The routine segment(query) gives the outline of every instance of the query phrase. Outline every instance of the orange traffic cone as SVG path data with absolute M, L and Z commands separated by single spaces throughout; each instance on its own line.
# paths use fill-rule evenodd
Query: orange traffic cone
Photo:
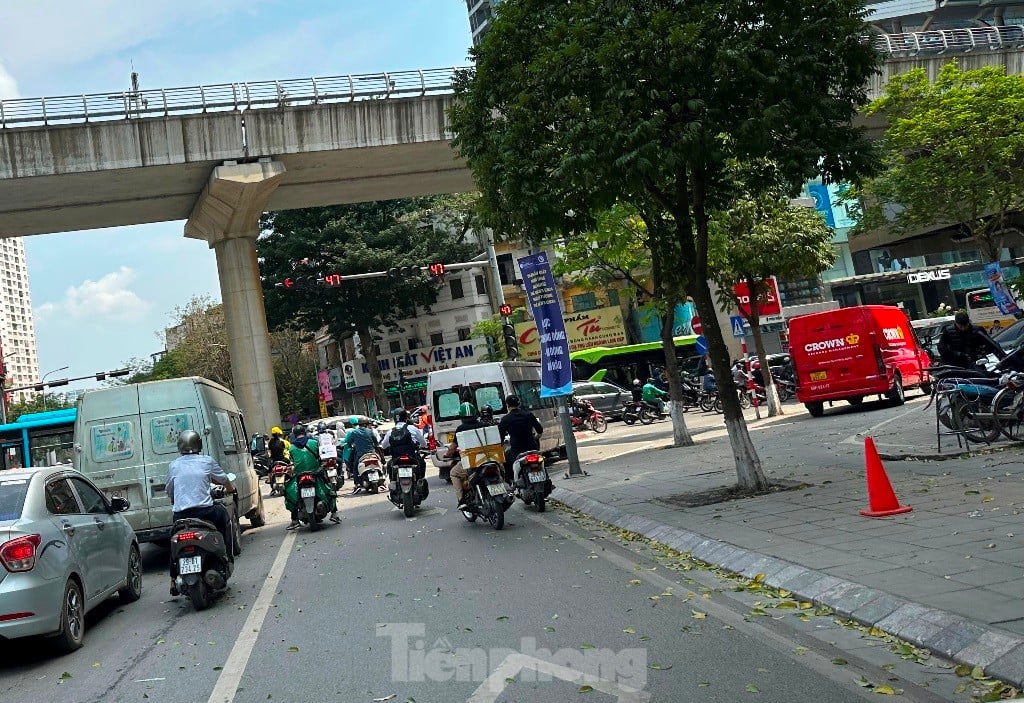
M 865 448 L 866 474 L 869 508 L 865 510 L 860 510 L 861 515 L 869 517 L 884 517 L 909 512 L 913 508 L 909 506 L 901 506 L 895 494 L 871 437 L 865 437 Z

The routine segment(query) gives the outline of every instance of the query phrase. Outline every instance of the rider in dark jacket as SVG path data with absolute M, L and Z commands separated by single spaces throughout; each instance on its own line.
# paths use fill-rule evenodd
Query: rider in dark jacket
M 989 354 L 995 354 L 999 359 L 1006 355 L 999 344 L 994 341 L 983 329 L 971 323 L 968 314 L 964 311 L 960 311 L 955 314 L 954 324 L 945 326 L 940 335 L 937 348 L 943 363 L 954 366 L 969 368 L 979 359 L 983 358 Z

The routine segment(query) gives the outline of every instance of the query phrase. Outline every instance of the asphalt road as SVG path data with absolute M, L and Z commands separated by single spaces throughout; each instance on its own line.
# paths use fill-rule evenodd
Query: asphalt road
M 957 677 L 936 662 L 917 663 L 890 644 L 752 585 L 727 580 L 558 509 L 540 515 L 518 503 L 509 512 L 505 531 L 468 523 L 453 509 L 454 495 L 434 477 L 426 511 L 408 521 L 382 496 L 343 497 L 343 525 L 287 534 L 279 499 L 272 499 L 269 525 L 244 533 L 244 548 L 228 593 L 208 611 L 195 613 L 186 599 L 167 596 L 166 553 L 147 546 L 143 600 L 123 608 L 114 600 L 89 617 L 85 648 L 66 657 L 51 657 L 42 642 L 0 643 L 0 686 L 4 701 L 258 701 L 431 702 L 602 701 L 876 701 L 886 685 L 903 701 L 968 700 L 952 693 Z

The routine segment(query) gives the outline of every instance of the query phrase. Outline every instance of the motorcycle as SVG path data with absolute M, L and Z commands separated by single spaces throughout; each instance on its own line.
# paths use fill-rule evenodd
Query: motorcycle
M 327 481 L 330 485 L 332 489 L 336 491 L 343 487 L 344 483 L 344 473 L 339 470 L 338 461 L 336 457 L 328 457 L 323 460 L 323 469 L 327 478 Z
M 209 607 L 218 593 L 223 592 L 227 587 L 227 582 L 233 572 L 234 562 L 222 535 L 215 525 L 205 520 L 194 518 L 187 518 L 173 523 L 171 540 L 170 577 L 174 579 L 179 592 L 188 596 L 197 612 Z M 223 486 L 213 485 L 210 493 L 215 502 L 224 506 L 229 516 L 229 525 L 233 525 L 231 555 L 239 553 L 237 525 L 237 517 L 234 512 L 234 501 L 224 500 L 225 494 Z M 235 474 L 228 474 L 229 481 L 235 479 Z
M 487 460 L 471 471 L 469 480 L 464 484 L 466 505 L 461 511 L 465 519 L 470 522 L 475 522 L 478 518 L 482 518 L 498 531 L 504 527 L 504 513 L 514 503 L 515 497 L 511 487 L 504 481 L 504 468 L 498 461 Z
M 516 493 L 526 503 L 535 505 L 537 512 L 544 512 L 546 508 L 546 498 L 554 489 L 545 466 L 543 457 L 539 452 L 529 451 L 519 455 L 513 462 L 513 473 L 517 478 L 515 483 Z
M 376 494 L 385 484 L 385 475 L 380 455 L 374 453 L 368 453 L 359 458 L 357 464 L 358 478 L 356 479 L 354 490 L 365 489 L 367 492 Z
M 582 416 L 574 413 L 570 415 L 573 430 L 578 430 L 589 429 L 597 433 L 604 433 L 608 428 L 608 424 L 607 420 L 602 413 L 595 408 L 589 401 L 583 401 L 583 405 L 587 412 L 587 416 Z
M 268 476 L 268 482 L 271 488 L 270 497 L 283 495 L 286 486 L 292 477 L 292 466 L 289 462 L 278 461 L 274 463 Z
M 389 491 L 388 498 L 395 506 L 403 510 L 405 517 L 410 518 L 414 516 L 415 510 L 429 494 L 429 488 L 425 479 L 416 479 L 419 466 L 416 457 L 404 453 L 392 458 L 388 463 L 387 470 L 389 482 Z
M 308 525 L 311 532 L 317 531 L 328 513 L 328 500 L 330 496 L 326 493 L 329 489 L 323 480 L 318 480 L 317 474 L 319 472 L 303 472 L 293 478 L 297 489 L 296 504 L 299 521 Z

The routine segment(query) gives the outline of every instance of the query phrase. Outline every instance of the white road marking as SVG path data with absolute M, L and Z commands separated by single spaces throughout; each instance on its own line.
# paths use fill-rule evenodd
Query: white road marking
M 466 703 L 495 703 L 509 684 L 508 679 L 512 679 L 524 670 L 530 670 L 575 684 L 588 684 L 594 690 L 616 697 L 617 703 L 645 703 L 651 699 L 651 694 L 633 689 L 611 681 L 600 679 L 583 672 L 520 653 L 512 653 L 506 657 L 473 693 Z
M 273 564 L 239 635 L 225 663 L 215 686 L 207 703 L 230 703 L 234 700 L 238 686 L 241 680 L 278 586 L 296 537 L 296 531 L 286 533 Z
M 906 411 L 874 425 L 859 433 L 854 434 L 840 442 L 842 444 L 859 444 L 863 442 L 864 437 L 869 436 L 876 432 L 880 428 L 894 421 L 902 418 L 914 412 L 919 412 L 921 408 L 912 408 Z

